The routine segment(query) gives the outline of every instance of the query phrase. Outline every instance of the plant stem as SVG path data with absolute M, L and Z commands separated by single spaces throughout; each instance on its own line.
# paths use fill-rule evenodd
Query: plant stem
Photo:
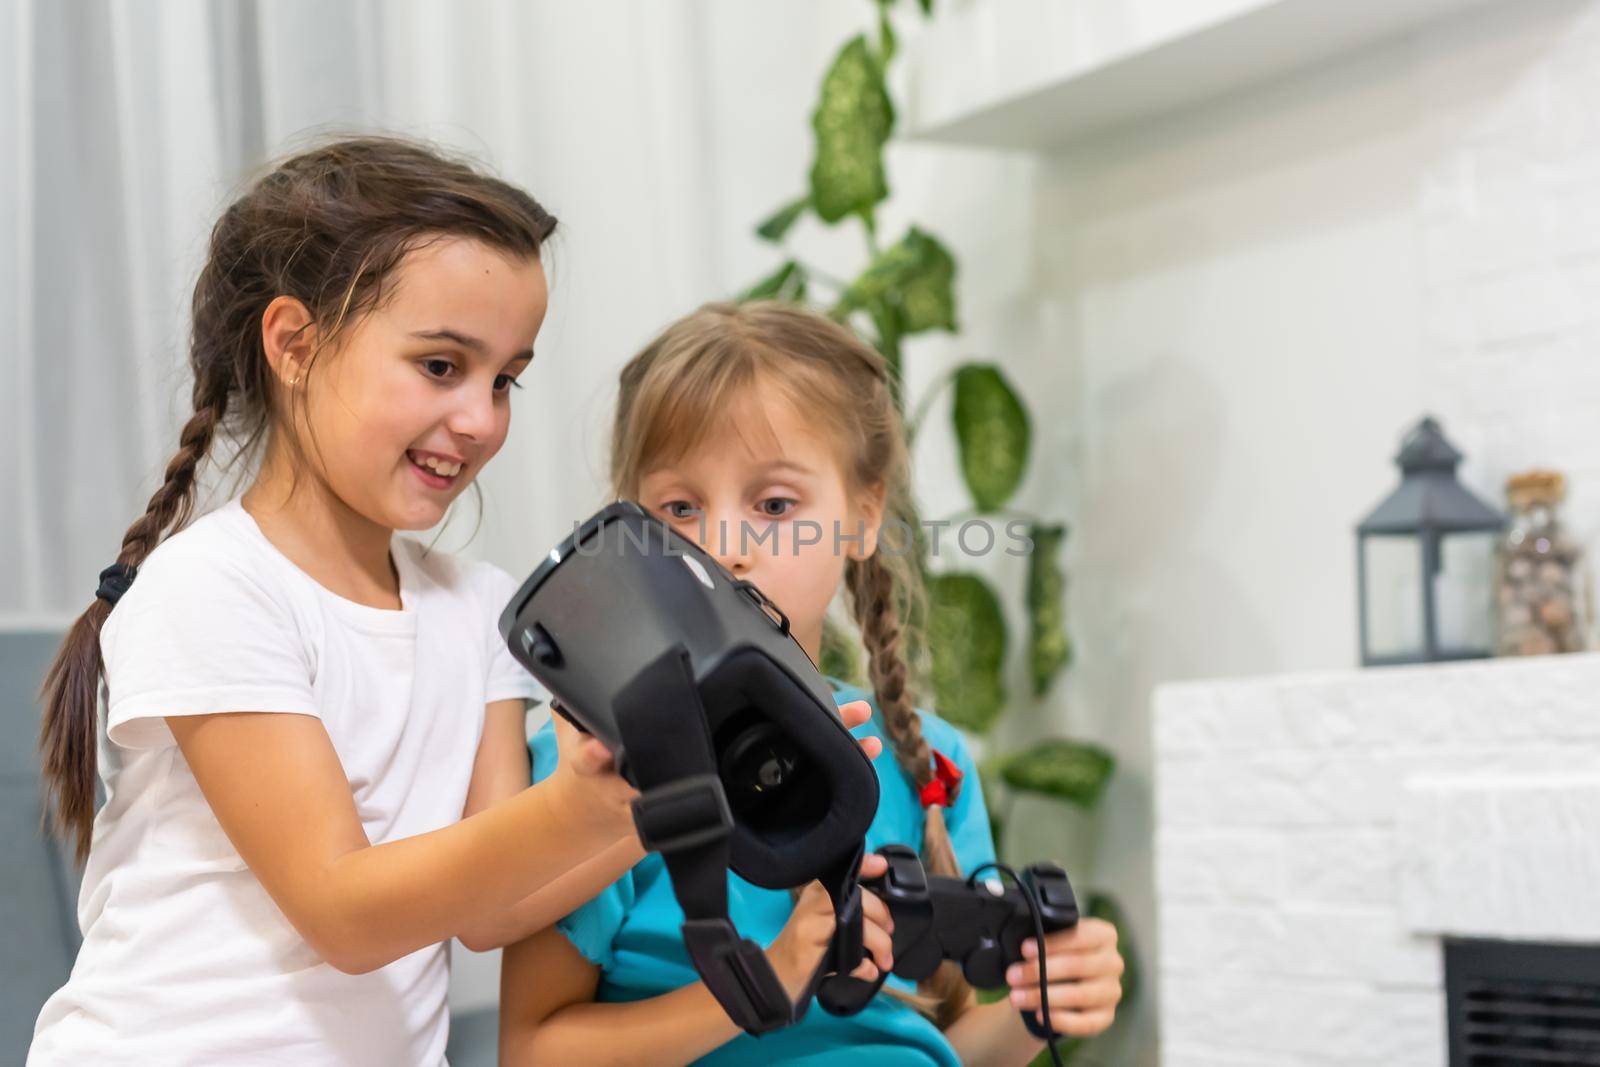
M 933 383 L 920 400 L 906 429 L 908 448 L 912 445 L 923 422 L 928 414 L 933 402 L 946 386 L 954 380 L 961 368 L 957 367 L 949 370 Z
M 849 288 L 850 284 L 827 272 L 820 270 L 808 262 L 795 258 L 795 262 L 801 266 L 807 273 L 808 277 L 818 280 L 842 293 Z
M 869 252 L 869 264 L 877 259 L 880 251 L 877 241 L 877 229 L 874 211 L 870 208 L 860 214 L 863 224 L 866 241 Z
M 1016 803 L 1017 793 L 1014 789 L 1006 788 L 1003 793 L 1004 812 L 1001 818 L 1002 827 L 1009 828 L 1012 824 L 1012 818 Z M 1002 854 L 1002 842 L 994 842 L 995 850 L 997 855 Z

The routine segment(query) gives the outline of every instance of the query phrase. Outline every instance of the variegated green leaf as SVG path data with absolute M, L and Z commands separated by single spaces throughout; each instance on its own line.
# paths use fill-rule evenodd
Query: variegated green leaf
M 810 196 L 803 196 L 780 208 L 758 225 L 755 232 L 763 239 L 775 243 L 781 242 L 787 233 L 810 205 Z
M 865 309 L 877 318 L 881 307 L 894 308 L 902 336 L 934 329 L 953 331 L 957 328 L 953 282 L 955 273 L 954 259 L 938 239 L 913 226 L 898 243 L 880 252 L 844 293 L 833 312 L 841 316 L 858 309 Z
M 815 156 L 810 175 L 811 200 L 819 217 L 830 224 L 856 212 L 865 215 L 889 195 L 881 153 L 894 125 L 894 110 L 885 86 L 882 70 L 864 35 L 855 36 L 844 46 L 825 75 L 812 121 L 815 138 Z
M 959 445 L 963 475 L 978 510 L 986 512 L 998 511 L 1006 504 L 1020 483 L 1027 466 L 1032 430 L 1026 410 L 998 368 L 991 364 L 971 364 L 961 367 L 956 376 L 952 418 Z
M 1030 674 L 1035 698 L 1046 695 L 1055 677 L 1070 661 L 1072 648 L 1066 631 L 1065 612 L 1065 580 L 1060 557 L 1066 534 L 1064 525 L 1037 525 L 1030 526 L 1029 533 L 1033 547 L 1030 554 L 1026 599 L 1030 628 Z
M 929 582 L 930 612 L 928 634 L 931 657 L 931 672 L 937 712 L 956 724 L 977 733 L 985 732 L 1002 711 L 1006 697 L 1002 676 L 1007 640 L 1005 624 L 998 598 L 982 578 L 965 572 L 933 575 Z
M 880 63 L 886 69 L 898 51 L 898 41 L 889 14 L 889 4 L 880 4 L 879 13 L 879 33 Z
M 1105 749 L 1093 744 L 1065 739 L 1053 739 L 1039 742 L 1028 748 L 1005 757 L 1001 765 L 1001 774 L 1007 785 L 1018 791 L 1050 796 L 1088 810 L 1097 804 L 1115 767 L 1114 757 Z
M 806 298 L 808 278 L 805 268 L 794 260 L 787 260 L 771 274 L 756 283 L 739 297 L 741 302 L 754 300 L 773 299 L 795 302 L 804 302 Z

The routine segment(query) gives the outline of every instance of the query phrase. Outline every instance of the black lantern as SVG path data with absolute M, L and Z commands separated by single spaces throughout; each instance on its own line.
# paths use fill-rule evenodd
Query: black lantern
M 1436 420 L 1428 416 L 1407 434 L 1396 461 L 1403 475 L 1400 484 L 1358 527 L 1358 580 L 1360 588 L 1360 636 L 1363 667 L 1488 657 L 1494 646 L 1494 597 L 1495 551 L 1505 518 L 1462 486 L 1455 477 L 1462 455 L 1446 440 Z

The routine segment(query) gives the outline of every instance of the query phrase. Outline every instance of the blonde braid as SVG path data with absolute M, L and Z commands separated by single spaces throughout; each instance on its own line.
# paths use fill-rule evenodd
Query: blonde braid
M 892 571 L 875 554 L 863 560 L 851 560 L 846 566 L 846 581 L 854 611 L 869 657 L 869 672 L 878 706 L 897 762 L 919 789 L 934 779 L 932 754 L 907 687 L 907 668 L 900 651 L 902 632 Z M 973 1003 L 972 991 L 955 965 L 947 962 L 918 987 L 927 997 L 935 1023 L 943 1030 Z M 961 875 L 940 804 L 925 807 L 922 859 L 928 873 L 957 877 Z

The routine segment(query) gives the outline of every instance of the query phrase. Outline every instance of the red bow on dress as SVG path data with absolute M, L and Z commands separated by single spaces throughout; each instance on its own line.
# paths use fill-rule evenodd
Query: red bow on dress
M 920 788 L 919 797 L 921 805 L 925 808 L 935 805 L 947 807 L 951 806 L 959 794 L 963 773 L 954 763 L 938 750 L 932 749 L 935 777 Z

